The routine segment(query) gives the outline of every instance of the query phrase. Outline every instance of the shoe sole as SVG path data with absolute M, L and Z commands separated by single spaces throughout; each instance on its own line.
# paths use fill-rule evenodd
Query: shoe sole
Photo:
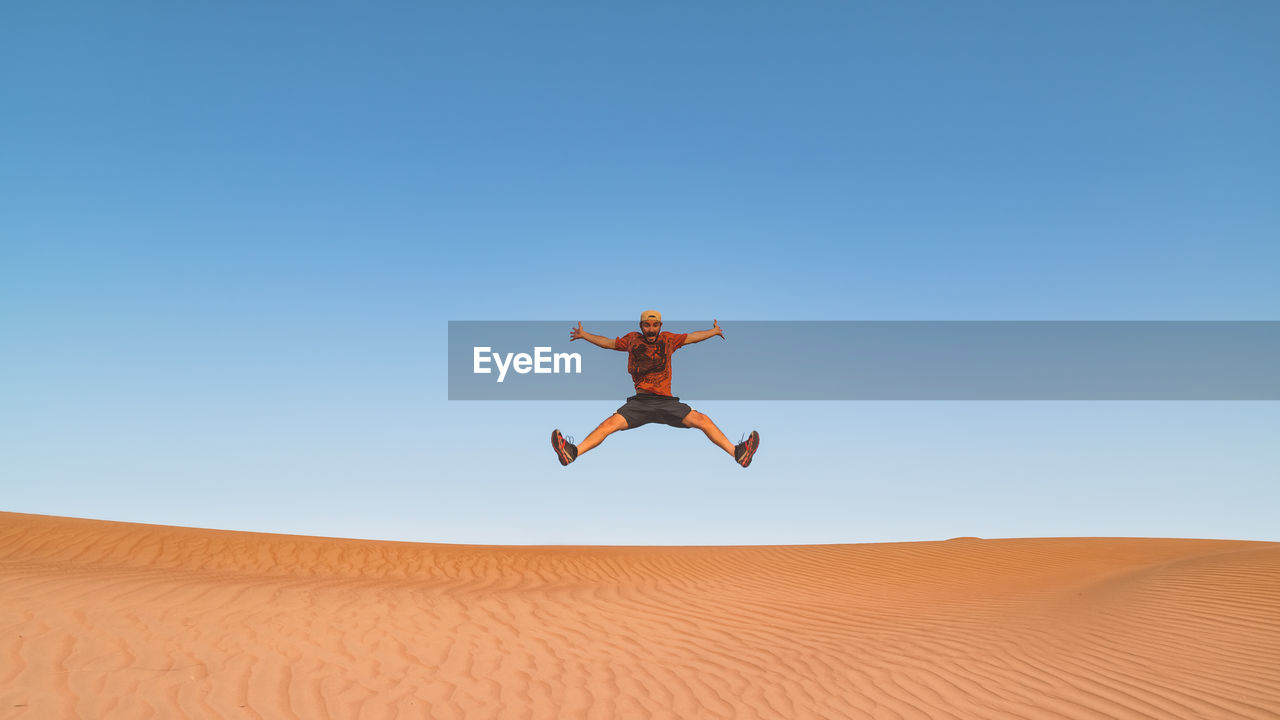
M 738 462 L 744 468 L 750 465 L 756 451 L 758 450 L 760 441 L 758 431 L 753 431 L 749 437 L 747 443 L 747 451 L 742 459 Z
M 551 442 L 559 461 L 562 466 L 567 466 L 572 460 L 564 449 L 565 442 L 559 430 L 553 430 L 551 437 Z

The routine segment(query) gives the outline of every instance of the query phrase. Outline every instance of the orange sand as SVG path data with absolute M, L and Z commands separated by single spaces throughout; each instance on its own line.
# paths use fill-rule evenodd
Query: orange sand
M 0 513 L 0 718 L 861 718 L 1280 718 L 1280 543 L 1112 538 L 981 540 L 864 545 L 744 547 L 515 547 L 412 544 L 213 531 Z

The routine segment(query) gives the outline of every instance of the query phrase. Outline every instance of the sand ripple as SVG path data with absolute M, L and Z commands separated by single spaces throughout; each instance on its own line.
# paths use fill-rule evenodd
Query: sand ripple
M 460 546 L 342 540 L 163 527 L 0 513 L 0 718 L 879 718 L 1280 718 L 1280 544 L 1206 540 L 1084 539 L 955 540 L 904 544 L 691 548 Z

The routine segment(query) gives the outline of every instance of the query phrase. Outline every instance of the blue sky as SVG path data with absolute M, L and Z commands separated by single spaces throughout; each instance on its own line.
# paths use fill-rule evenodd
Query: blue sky
M 557 465 L 545 439 L 554 426 L 582 438 L 615 403 L 447 403 L 444 340 L 447 320 L 631 319 L 650 306 L 692 329 L 741 319 L 1278 319 L 1280 254 L 1279 9 L 1271 2 L 910 3 L 652 3 L 636 8 L 585 3 L 314 4 L 307 7 L 26 4 L 0 9 L 0 509 L 184 525 L 425 541 L 493 543 L 712 544 L 922 540 L 955 536 L 1150 535 L 1277 539 L 1280 410 L 1275 403 L 697 403 L 733 438 L 758 427 L 764 439 L 755 464 L 744 472 L 696 432 L 649 427 L 617 435 L 568 469 Z

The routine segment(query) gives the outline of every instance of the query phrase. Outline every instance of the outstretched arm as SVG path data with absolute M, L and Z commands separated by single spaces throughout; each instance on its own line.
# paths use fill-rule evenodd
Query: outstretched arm
M 584 339 L 593 344 L 606 349 L 614 349 L 614 339 L 585 332 L 582 328 L 581 321 L 576 328 L 571 329 L 570 340 Z
M 713 320 L 713 328 L 707 330 L 688 333 L 685 342 L 686 345 L 698 342 L 717 335 L 724 339 L 724 335 L 722 330 L 718 325 L 718 321 Z

